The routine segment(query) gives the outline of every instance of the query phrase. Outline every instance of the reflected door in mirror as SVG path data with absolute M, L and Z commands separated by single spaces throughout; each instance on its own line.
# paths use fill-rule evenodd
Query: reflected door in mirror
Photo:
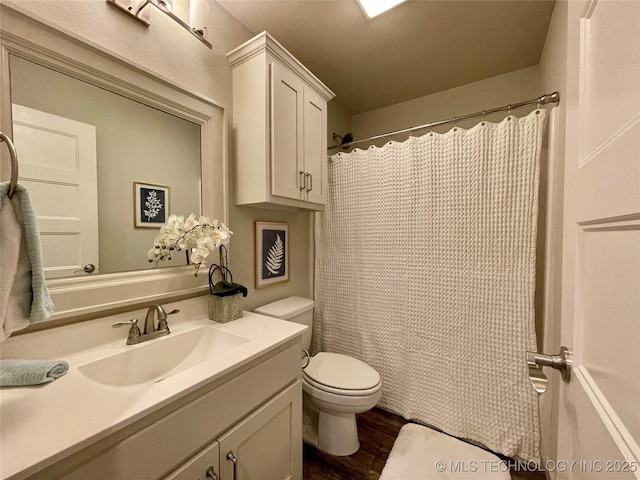
M 43 253 L 45 274 L 47 278 L 55 278 L 86 274 L 82 267 L 88 264 L 99 265 L 98 254 L 98 223 L 96 145 L 96 128 L 91 125 L 19 105 L 12 104 L 14 139 L 16 148 L 20 155 L 20 183 L 27 187 L 37 215 Z

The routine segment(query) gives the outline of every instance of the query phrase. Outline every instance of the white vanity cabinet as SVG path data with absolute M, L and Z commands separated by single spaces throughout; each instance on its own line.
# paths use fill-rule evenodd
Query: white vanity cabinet
M 227 54 L 233 70 L 233 125 L 234 135 L 236 204 L 295 210 L 322 210 L 326 202 L 327 188 L 327 102 L 335 96 L 332 92 L 268 33 L 264 32 Z
M 226 479 L 241 480 L 259 479 L 282 480 L 300 478 L 298 473 L 301 468 L 299 450 L 302 440 L 297 432 L 301 431 L 300 423 L 297 419 L 301 418 L 301 383 L 298 381 L 254 412 L 178 468 L 163 480 L 221 480 Z
M 300 360 L 301 343 L 298 337 L 231 373 L 171 403 L 150 415 L 29 478 L 33 479 L 96 480 L 201 480 L 302 479 L 302 396 Z

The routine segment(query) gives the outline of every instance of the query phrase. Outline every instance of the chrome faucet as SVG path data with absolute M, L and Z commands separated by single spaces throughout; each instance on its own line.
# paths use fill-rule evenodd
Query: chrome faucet
M 170 334 L 170 332 L 167 321 L 167 315 L 177 314 L 179 310 L 175 309 L 167 314 L 160 304 L 155 304 L 149 307 L 145 320 L 143 333 L 138 326 L 138 319 L 134 318 L 128 321 L 116 322 L 111 326 L 115 328 L 124 325 L 130 325 L 130 327 L 126 344 L 131 345 L 141 343 L 156 338 Z M 157 317 L 157 325 L 156 327 L 154 319 Z

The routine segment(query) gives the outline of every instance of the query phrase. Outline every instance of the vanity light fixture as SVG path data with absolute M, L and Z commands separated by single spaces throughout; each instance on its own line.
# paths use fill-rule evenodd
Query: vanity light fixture
M 357 0 L 357 2 L 362 9 L 369 18 L 373 18 L 378 15 L 387 11 L 401 3 L 402 3 L 406 0 Z
M 148 27 L 150 24 L 150 18 L 149 5 L 153 5 L 180 25 L 208 47 L 212 49 L 212 44 L 204 38 L 204 28 L 193 28 L 186 23 L 178 16 L 172 12 L 173 6 L 173 0 L 106 0 L 107 3 L 115 7 L 119 10 L 130 15 Z

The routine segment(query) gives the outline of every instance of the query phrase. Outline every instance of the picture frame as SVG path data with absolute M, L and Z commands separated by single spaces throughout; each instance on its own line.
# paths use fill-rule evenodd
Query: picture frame
M 255 226 L 255 288 L 258 289 L 278 283 L 289 281 L 289 244 L 288 223 L 266 222 L 256 221 Z
M 133 192 L 134 228 L 159 228 L 166 223 L 169 215 L 170 207 L 170 187 L 161 185 L 138 182 L 133 182 Z

